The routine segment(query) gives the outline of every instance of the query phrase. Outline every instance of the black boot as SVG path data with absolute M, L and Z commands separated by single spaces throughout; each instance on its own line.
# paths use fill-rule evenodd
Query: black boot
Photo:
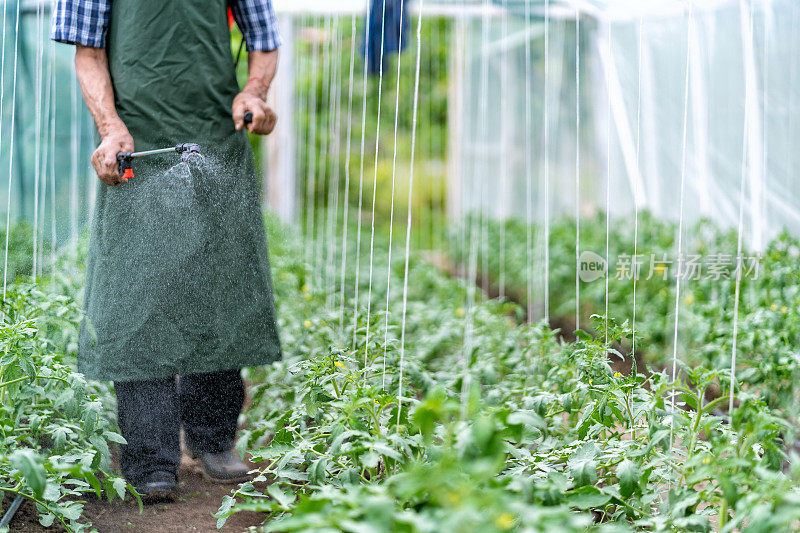
M 162 471 L 157 471 L 145 476 L 144 479 L 134 485 L 144 504 L 149 504 L 175 502 L 177 499 L 177 481 L 176 477 L 173 473 Z
M 239 457 L 233 449 L 237 425 L 237 419 L 242 408 L 245 396 L 244 383 L 238 370 L 222 372 L 184 375 L 180 377 L 178 387 L 185 441 L 191 456 L 200 460 L 205 479 L 217 483 L 239 483 L 249 480 L 248 467 Z
M 120 429 L 128 444 L 120 446 L 120 465 L 122 473 L 143 497 L 143 502 L 150 503 L 176 501 L 177 474 L 181 456 L 180 439 L 180 426 L 175 377 L 167 379 L 115 383 L 118 403 L 118 418 Z
M 204 478 L 214 483 L 223 484 L 229 484 L 242 483 L 250 479 L 249 468 L 239 457 L 233 449 L 217 453 L 208 453 L 190 454 L 200 461 L 203 471 Z

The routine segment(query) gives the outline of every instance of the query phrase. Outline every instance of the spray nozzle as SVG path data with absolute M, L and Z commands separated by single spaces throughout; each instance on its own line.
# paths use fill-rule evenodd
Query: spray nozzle
M 185 162 L 189 160 L 192 156 L 200 154 L 200 146 L 195 143 L 181 143 L 174 148 L 176 152 L 181 155 L 181 161 Z
M 180 154 L 188 153 L 189 154 L 200 154 L 200 146 L 195 143 L 181 143 L 175 147 L 175 151 Z

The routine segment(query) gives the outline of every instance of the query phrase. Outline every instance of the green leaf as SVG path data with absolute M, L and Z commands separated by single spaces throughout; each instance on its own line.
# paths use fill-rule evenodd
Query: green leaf
M 325 467 L 326 469 L 327 458 L 321 457 L 312 462 L 308 470 L 309 481 L 312 483 L 321 483 L 325 481 L 326 474 Z
M 88 470 L 84 473 L 84 477 L 92 487 L 93 487 L 98 498 L 100 498 L 102 494 L 102 487 L 100 482 L 94 473 Z
M 66 506 L 62 506 L 60 509 L 63 517 L 69 520 L 77 520 L 80 518 L 83 511 L 83 504 L 79 503 L 73 503 Z
M 283 468 L 275 471 L 275 476 L 279 478 L 283 478 L 294 481 L 299 481 L 303 482 L 308 481 L 308 475 L 305 473 L 293 468 Z
M 293 435 L 290 431 L 285 428 L 281 428 L 275 435 L 272 441 L 272 445 L 278 444 L 287 445 L 291 445 L 294 439 Z
M 117 433 L 112 431 L 106 430 L 103 434 L 105 438 L 108 442 L 112 442 L 124 445 L 128 443 L 123 436 Z
M 56 502 L 61 496 L 61 491 L 59 485 L 52 483 L 48 483 L 45 488 L 43 496 L 43 500 L 52 502 Z
M 55 519 L 55 515 L 51 513 L 47 513 L 47 514 L 40 515 L 39 519 L 39 523 L 44 527 L 49 527 L 53 524 Z
M 380 458 L 378 454 L 371 450 L 369 450 L 360 456 L 359 460 L 362 465 L 367 468 L 373 468 L 377 467 Z
M 567 393 L 562 395 L 561 400 L 564 410 L 568 414 L 572 412 L 573 400 L 571 393 Z
M 371 448 L 375 451 L 380 454 L 391 458 L 397 461 L 402 461 L 402 455 L 394 449 L 389 446 L 383 442 L 379 442 L 372 444 Z
M 102 464 L 107 464 L 110 460 L 110 454 L 107 441 L 98 435 L 94 434 L 89 437 L 90 443 L 100 452 L 102 459 Z
M 506 420 L 508 425 L 522 425 L 526 427 L 537 428 L 542 428 L 546 426 L 543 419 L 535 411 L 516 411 L 509 414 Z
M 736 486 L 726 474 L 720 474 L 718 480 L 720 486 L 722 490 L 723 494 L 725 498 L 728 502 L 731 508 L 734 508 L 739 498 L 738 490 Z
M 630 496 L 639 489 L 639 478 L 640 474 L 636 464 L 626 458 L 618 465 L 616 473 L 619 482 L 621 495 L 626 498 Z
M 58 451 L 62 451 L 64 449 L 66 442 L 68 430 L 63 427 L 59 427 L 54 430 L 53 436 L 53 446 L 54 450 Z
M 588 443 L 579 449 L 568 461 L 568 466 L 576 487 L 593 484 L 597 479 L 597 463 L 595 460 L 597 453 L 597 449 L 593 443 Z
M 10 457 L 10 462 L 13 467 L 19 470 L 28 485 L 32 490 L 37 498 L 41 498 L 44 492 L 47 483 L 45 471 L 42 465 L 42 461 L 39 455 L 32 450 L 28 449 L 21 449 L 15 451 Z
M 340 453 L 340 449 L 343 443 L 348 439 L 355 436 L 363 436 L 366 434 L 364 432 L 355 430 L 348 430 L 341 433 L 334 439 L 329 448 L 328 453 L 331 455 L 335 456 Z
M 113 486 L 117 494 L 121 499 L 125 500 L 126 490 L 127 484 L 124 478 L 116 478 L 113 482 Z
M 276 484 L 272 484 L 267 487 L 267 492 L 270 497 L 277 502 L 280 507 L 284 510 L 288 510 L 294 502 L 296 498 L 294 494 L 287 494 L 280 489 Z
M 219 509 L 213 516 L 218 518 L 217 523 L 217 528 L 221 529 L 230 515 L 233 507 L 236 501 L 231 495 L 224 496 Z
M 93 403 L 89 404 L 84 412 L 83 418 L 84 426 L 84 431 L 86 435 L 90 435 L 94 433 L 96 425 L 98 418 L 98 411 L 96 406 Z
M 570 506 L 581 510 L 585 510 L 602 507 L 610 501 L 611 496 L 603 493 L 597 488 L 591 485 L 587 485 L 566 493 L 566 503 Z

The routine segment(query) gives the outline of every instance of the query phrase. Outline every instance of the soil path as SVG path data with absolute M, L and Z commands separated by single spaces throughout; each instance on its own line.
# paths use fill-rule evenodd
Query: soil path
M 100 533 L 130 532 L 177 533 L 191 532 L 210 533 L 219 531 L 240 533 L 262 523 L 267 515 L 254 512 L 243 512 L 237 513 L 229 518 L 222 530 L 216 529 L 216 520 L 212 515 L 218 510 L 224 496 L 230 493 L 232 485 L 217 485 L 205 480 L 198 462 L 184 454 L 179 472 L 180 483 L 179 502 L 146 506 L 140 515 L 137 502 L 128 499 L 124 503 L 117 500 L 111 503 L 95 501 L 87 503 L 85 510 L 86 517 Z
M 141 514 L 135 500 L 129 497 L 124 502 L 117 499 L 113 502 L 93 500 L 87 501 L 84 510 L 84 519 L 91 522 L 99 533 L 183 533 L 187 532 L 214 533 L 218 531 L 233 533 L 242 533 L 260 525 L 266 517 L 264 513 L 250 512 L 239 512 L 230 517 L 221 531 L 216 529 L 216 520 L 212 515 L 217 511 L 224 496 L 230 493 L 231 485 L 217 485 L 204 480 L 199 463 L 184 454 L 179 472 L 180 480 L 179 501 L 175 503 L 145 506 Z M 11 531 L 21 533 L 62 532 L 63 528 L 43 528 L 38 522 L 33 504 L 26 502 L 20 509 L 11 523 Z

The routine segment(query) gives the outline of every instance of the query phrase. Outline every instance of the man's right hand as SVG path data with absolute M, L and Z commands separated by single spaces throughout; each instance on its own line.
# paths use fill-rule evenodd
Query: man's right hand
M 118 170 L 117 154 L 126 151 L 133 151 L 134 145 L 131 135 L 115 109 L 113 88 L 108 68 L 108 60 L 105 48 L 100 48 L 76 45 L 75 64 L 76 74 L 86 103 L 95 121 L 102 141 L 91 157 L 92 164 L 98 176 L 106 185 L 115 186 L 123 182 Z
M 118 152 L 133 151 L 134 147 L 133 139 L 124 124 L 120 126 L 112 129 L 103 137 L 100 144 L 91 157 L 92 164 L 100 180 L 110 186 L 116 186 L 128 180 L 123 180 L 119 173 L 117 157 Z

